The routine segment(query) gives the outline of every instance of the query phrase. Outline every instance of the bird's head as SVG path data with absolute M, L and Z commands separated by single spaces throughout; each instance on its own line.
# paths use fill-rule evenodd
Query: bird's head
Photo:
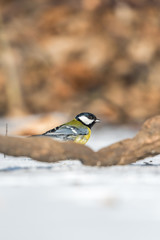
M 94 114 L 86 112 L 84 112 L 79 114 L 75 117 L 76 119 L 77 120 L 81 122 L 85 125 L 90 128 L 97 122 L 100 122 L 100 120 L 96 118 L 96 116 Z

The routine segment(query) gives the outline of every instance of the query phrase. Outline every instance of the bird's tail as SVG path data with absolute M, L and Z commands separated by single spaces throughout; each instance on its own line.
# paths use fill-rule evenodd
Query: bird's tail
M 40 134 L 38 135 L 33 135 L 27 137 L 42 137 L 44 136 Z

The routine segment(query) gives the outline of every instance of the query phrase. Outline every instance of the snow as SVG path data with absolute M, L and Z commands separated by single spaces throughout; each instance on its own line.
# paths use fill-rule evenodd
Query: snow
M 102 239 L 107 239 L 112 240 L 159 239 L 160 207 L 160 156 L 143 160 L 131 165 L 124 166 L 102 167 L 93 167 L 83 166 L 78 160 L 72 161 L 65 161 L 52 164 L 39 162 L 26 158 L 17 158 L 0 155 L 0 240 L 58 240 L 64 239 L 75 240 L 89 239 L 93 240 Z M 136 133 L 137 129 L 124 126 L 107 126 L 101 129 L 95 129 L 90 140 L 87 145 L 95 150 L 125 138 L 133 137 Z

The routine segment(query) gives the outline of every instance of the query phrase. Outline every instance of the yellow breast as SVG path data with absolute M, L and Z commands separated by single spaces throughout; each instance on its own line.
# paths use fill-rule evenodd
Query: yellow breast
M 88 130 L 89 131 L 88 135 L 81 135 L 77 136 L 75 140 L 73 141 L 80 144 L 86 144 L 90 137 L 91 133 L 91 131 L 89 127 Z

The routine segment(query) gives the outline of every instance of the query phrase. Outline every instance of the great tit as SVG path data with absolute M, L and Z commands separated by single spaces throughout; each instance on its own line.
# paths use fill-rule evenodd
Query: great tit
M 73 120 L 69 122 L 52 129 L 46 132 L 41 135 L 32 135 L 35 136 L 39 136 L 50 137 L 56 140 L 63 141 L 73 141 L 77 143 L 84 144 L 86 144 L 90 137 L 91 133 L 91 129 L 95 123 L 100 121 L 101 120 L 97 119 L 95 115 L 87 112 L 83 112 L 83 113 L 78 114 Z

